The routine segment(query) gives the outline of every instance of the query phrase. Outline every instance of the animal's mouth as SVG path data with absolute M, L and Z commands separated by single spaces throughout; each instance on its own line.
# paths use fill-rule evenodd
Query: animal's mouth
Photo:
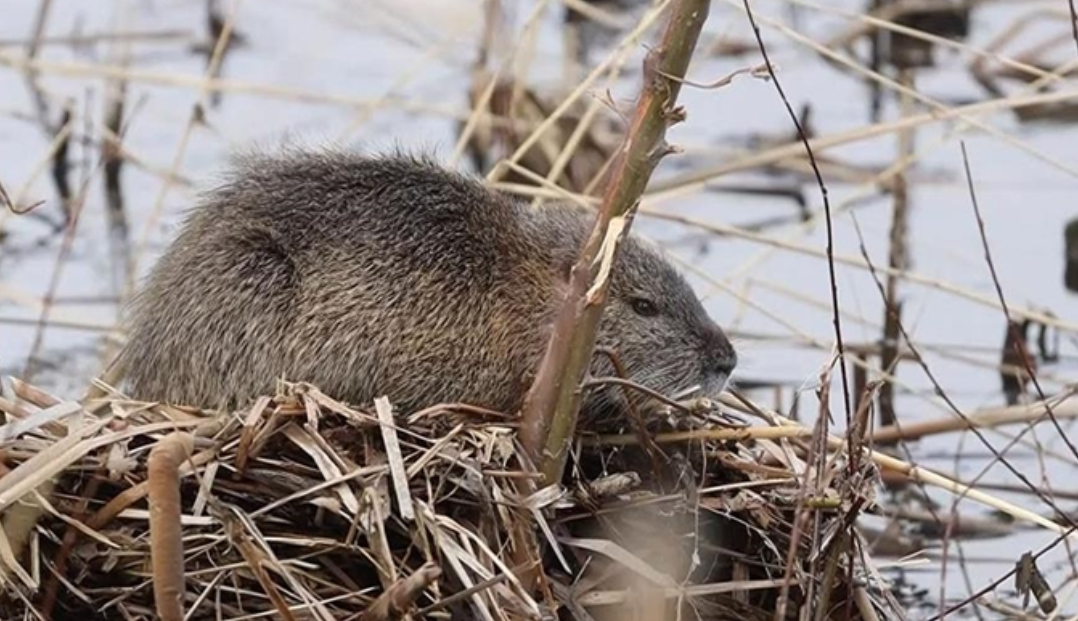
M 714 374 L 708 374 L 703 381 L 674 392 L 669 396 L 673 399 L 679 401 L 702 397 L 716 400 L 729 385 L 731 374 L 722 372 Z

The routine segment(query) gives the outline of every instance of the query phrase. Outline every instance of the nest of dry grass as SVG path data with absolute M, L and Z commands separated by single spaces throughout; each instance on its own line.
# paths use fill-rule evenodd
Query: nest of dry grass
M 535 489 L 534 476 L 518 444 L 513 418 L 456 404 L 414 413 L 392 413 L 387 401 L 366 409 L 341 403 L 310 386 L 283 384 L 279 394 L 234 413 L 207 413 L 129 401 L 118 395 L 71 403 L 16 381 L 17 399 L 0 401 L 8 422 L 0 430 L 4 474 L 0 481 L 0 505 L 7 542 L 0 554 L 6 578 L 0 618 L 167 618 L 160 605 L 177 605 L 187 619 L 523 619 L 772 619 L 784 592 L 790 618 L 807 607 L 845 618 L 891 618 L 893 606 L 850 524 L 876 481 L 871 465 L 851 470 L 842 459 L 814 459 L 811 429 L 738 424 L 729 414 L 767 414 L 733 398 L 718 416 L 714 408 L 658 413 L 656 423 L 681 427 L 640 449 L 640 433 L 598 438 L 582 434 L 564 488 Z

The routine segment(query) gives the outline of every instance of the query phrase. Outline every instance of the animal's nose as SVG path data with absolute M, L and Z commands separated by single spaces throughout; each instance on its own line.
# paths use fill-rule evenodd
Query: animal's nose
M 723 330 L 715 324 L 708 327 L 705 336 L 705 355 L 709 371 L 718 374 L 730 375 L 736 367 L 738 359 L 736 350 Z
M 725 351 L 713 352 L 708 359 L 710 371 L 716 374 L 721 374 L 729 377 L 733 372 L 737 364 L 737 354 L 732 348 Z

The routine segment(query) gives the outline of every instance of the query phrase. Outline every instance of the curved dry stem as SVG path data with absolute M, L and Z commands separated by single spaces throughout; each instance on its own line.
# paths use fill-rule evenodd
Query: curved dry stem
M 154 579 L 154 597 L 158 615 L 164 621 L 181 621 L 184 617 L 183 601 L 185 592 L 184 581 L 184 563 L 181 518 L 182 505 L 179 468 L 194 450 L 194 440 L 191 434 L 184 432 L 174 432 L 163 439 L 150 451 L 147 464 L 152 567 Z

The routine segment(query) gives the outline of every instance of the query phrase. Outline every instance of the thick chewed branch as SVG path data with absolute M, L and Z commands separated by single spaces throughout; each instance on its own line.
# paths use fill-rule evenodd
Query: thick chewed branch
M 571 274 L 569 291 L 524 407 L 521 441 L 543 474 L 546 483 L 557 481 L 563 471 L 580 404 L 580 384 L 592 357 L 599 320 L 605 303 L 607 279 L 603 278 L 617 254 L 617 243 L 628 230 L 634 211 L 656 165 L 672 149 L 665 141 L 666 128 L 684 118 L 684 112 L 675 106 L 679 90 L 710 7 L 708 0 L 681 0 L 676 2 L 661 43 L 644 60 L 644 85 L 630 126 L 613 168 L 596 225 Z

